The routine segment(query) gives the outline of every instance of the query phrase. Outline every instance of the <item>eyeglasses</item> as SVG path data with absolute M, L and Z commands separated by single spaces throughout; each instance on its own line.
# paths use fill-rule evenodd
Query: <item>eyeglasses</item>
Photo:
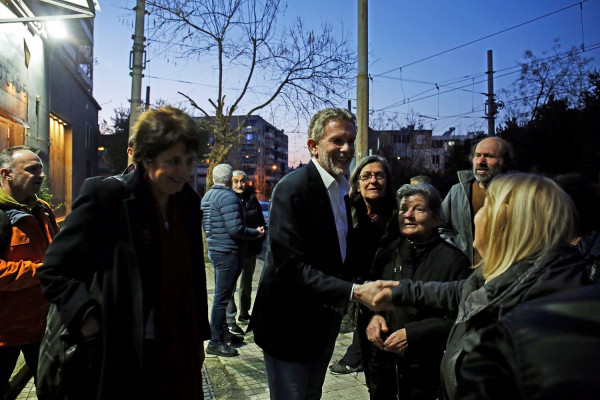
M 359 179 L 362 181 L 367 181 L 371 180 L 372 177 L 375 177 L 376 180 L 380 182 L 385 180 L 386 178 L 385 174 L 381 173 L 377 173 L 373 174 L 369 173 L 364 173 L 359 176 Z

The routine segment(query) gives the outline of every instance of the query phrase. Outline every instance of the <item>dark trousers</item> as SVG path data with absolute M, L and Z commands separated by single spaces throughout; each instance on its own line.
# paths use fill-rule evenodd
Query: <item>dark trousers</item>
M 251 299 L 253 276 L 256 264 L 256 255 L 242 255 L 242 265 L 241 274 L 239 278 L 239 288 L 238 292 L 239 296 L 239 318 L 249 319 L 251 304 Z M 227 318 L 227 324 L 232 326 L 236 321 L 236 316 L 238 313 L 238 309 L 235 302 L 235 286 L 234 291 L 227 306 L 226 314 Z
M 327 368 L 334 350 L 337 337 L 339 330 L 341 318 L 337 318 L 332 323 L 326 345 L 318 359 L 310 362 L 293 362 L 281 360 L 274 357 L 266 352 L 264 352 L 264 358 L 268 380 L 271 400 L 316 400 L 321 398 L 323 384 L 325 379 Z
M 16 365 L 20 352 L 23 352 L 26 363 L 33 375 L 35 380 L 37 373 L 38 357 L 39 355 L 40 343 L 31 344 L 16 346 L 0 347 L 0 398 L 3 398 L 10 388 L 10 377 Z
M 226 308 L 229 301 L 235 288 L 235 284 L 240 272 L 241 266 L 241 258 L 239 255 L 230 253 L 223 253 L 209 250 L 209 257 L 214 267 L 215 290 L 210 324 L 211 332 L 210 344 L 219 344 L 224 342 L 224 335 L 228 328 L 226 321 Z

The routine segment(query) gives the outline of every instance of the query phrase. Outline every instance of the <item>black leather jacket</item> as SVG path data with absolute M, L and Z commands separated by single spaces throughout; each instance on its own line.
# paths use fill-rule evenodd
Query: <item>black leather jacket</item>
M 593 286 L 566 291 L 518 306 L 514 311 L 500 319 L 498 323 L 482 332 L 480 344 L 464 356 L 458 376 L 457 400 L 475 399 L 501 400 L 508 399 L 522 400 L 539 399 L 552 400 L 597 398 L 600 392 L 600 381 L 598 377 L 600 364 L 600 286 Z
M 453 399 L 456 393 L 456 371 L 466 350 L 473 348 L 478 343 L 481 330 L 496 322 L 503 314 L 508 312 L 521 303 L 546 296 L 567 289 L 579 287 L 591 283 L 586 275 L 586 262 L 573 247 L 560 247 L 552 250 L 536 259 L 526 259 L 516 263 L 500 276 L 490 282 L 486 283 L 478 269 L 466 280 L 451 282 L 415 282 L 403 280 L 400 285 L 392 289 L 394 304 L 399 305 L 413 304 L 419 306 L 439 307 L 458 312 L 458 317 L 450 333 L 441 365 L 442 398 Z

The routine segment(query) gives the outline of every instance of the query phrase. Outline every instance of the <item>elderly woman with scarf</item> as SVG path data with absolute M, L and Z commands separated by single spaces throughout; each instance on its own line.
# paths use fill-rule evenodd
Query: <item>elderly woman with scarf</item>
M 439 388 L 439 364 L 443 353 L 445 340 L 452 326 L 454 315 L 444 310 L 403 306 L 396 310 L 373 315 L 367 328 L 367 336 L 374 346 L 368 370 L 371 377 L 369 384 L 371 399 L 417 399 L 422 400 L 435 399 Z M 452 281 L 468 277 L 471 272 L 469 259 L 459 250 L 441 238 L 437 230 L 440 221 L 441 199 L 437 190 L 430 184 L 403 185 L 397 192 L 398 211 L 395 215 L 397 228 L 384 238 L 376 254 L 371 273 L 374 278 L 389 280 Z

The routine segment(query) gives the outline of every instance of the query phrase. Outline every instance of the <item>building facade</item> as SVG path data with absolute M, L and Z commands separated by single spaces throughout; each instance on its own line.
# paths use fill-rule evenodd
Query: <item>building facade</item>
M 71 204 L 85 178 L 95 175 L 97 171 L 97 152 L 98 112 L 100 108 L 93 96 L 93 7 L 89 2 L 77 0 L 56 2 L 25 0 L 7 0 L 0 3 L 0 125 L 0 149 L 16 145 L 26 145 L 37 151 L 45 166 L 51 200 L 59 217 L 63 217 L 70 212 Z M 66 37 L 60 39 L 52 37 L 49 21 L 61 21 L 67 33 Z
M 258 115 L 252 115 L 244 122 L 244 116 L 233 116 L 230 123 L 232 130 L 237 128 L 243 123 L 240 134 L 240 143 L 231 150 L 225 162 L 231 165 L 234 169 L 243 171 L 247 174 L 248 185 L 254 189 L 259 200 L 266 201 L 270 199 L 273 188 L 288 171 L 288 138 L 284 131 L 275 127 Z M 198 166 L 197 177 L 197 189 L 201 194 L 205 185 L 208 165 L 204 163 Z M 209 150 L 212 143 L 209 138 Z
M 378 138 L 376 148 L 371 151 L 387 155 L 397 160 L 404 168 L 412 170 L 429 171 L 435 174 L 442 172 L 445 168 L 445 164 L 448 153 L 452 146 L 459 142 L 471 139 L 483 132 L 470 132 L 466 135 L 455 135 L 455 128 L 451 128 L 442 135 L 433 135 L 432 130 L 424 129 L 416 129 L 413 125 L 399 130 L 393 130 L 373 131 L 373 134 Z

